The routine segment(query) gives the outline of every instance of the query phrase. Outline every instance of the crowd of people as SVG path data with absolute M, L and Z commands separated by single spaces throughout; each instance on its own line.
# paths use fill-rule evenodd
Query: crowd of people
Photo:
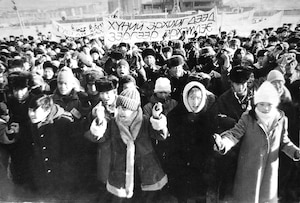
M 120 43 L 108 48 L 101 38 L 84 37 L 79 39 L 65 38 L 56 43 L 40 32 L 37 37 L 11 36 L 0 40 L 0 201 L 87 202 L 242 202 L 250 203 L 269 202 L 297 202 L 300 198 L 300 186 L 299 165 L 296 161 L 300 160 L 299 138 L 300 104 L 300 24 L 294 28 L 289 24 L 284 24 L 280 27 L 254 30 L 246 37 L 240 37 L 234 32 L 220 32 L 220 35 L 186 37 L 185 33 L 177 40 L 164 39 L 160 42 Z

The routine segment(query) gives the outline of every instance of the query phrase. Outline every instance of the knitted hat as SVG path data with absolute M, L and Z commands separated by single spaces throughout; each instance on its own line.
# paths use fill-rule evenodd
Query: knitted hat
M 116 107 L 121 106 L 125 108 L 130 110 L 135 111 L 138 109 L 141 104 L 140 94 L 136 88 L 128 88 L 124 90 L 123 90 L 118 97 L 116 103 Z
M 169 79 L 164 77 L 161 77 L 157 79 L 155 84 L 154 93 L 161 92 L 166 92 L 170 93 L 171 91 L 171 86 L 170 81 Z
M 184 58 L 180 55 L 176 55 L 172 56 L 169 60 L 168 58 L 167 64 L 169 68 L 176 67 L 176 66 L 183 65 L 184 63 Z
M 267 76 L 267 81 L 272 82 L 276 80 L 277 80 L 285 82 L 284 76 L 283 75 L 280 71 L 276 70 L 272 70 L 272 72 L 271 70 Z
M 245 67 L 241 66 L 235 66 L 237 67 L 233 67 L 229 74 L 229 77 L 232 82 L 239 83 L 243 83 L 247 82 L 250 77 L 251 73 L 250 70 Z
M 255 93 L 254 96 L 254 104 L 256 105 L 257 103 L 264 102 L 272 104 L 276 106 L 279 104 L 279 95 L 277 91 L 273 85 L 268 81 L 265 81 L 258 89 Z

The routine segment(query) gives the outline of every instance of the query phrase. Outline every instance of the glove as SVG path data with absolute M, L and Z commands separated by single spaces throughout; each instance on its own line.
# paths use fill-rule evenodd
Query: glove
M 222 141 L 222 137 L 218 134 L 215 133 L 213 136 L 215 142 L 214 146 L 214 150 L 219 152 L 220 151 L 224 149 L 224 145 Z
M 96 104 L 98 105 L 93 109 L 95 113 L 96 118 L 96 122 L 98 126 L 99 125 L 104 121 L 105 117 L 105 109 L 103 105 L 102 106 L 102 102 L 98 103 L 100 104 Z
M 159 102 L 155 104 L 152 109 L 152 115 L 154 119 L 159 119 L 161 114 L 163 110 L 162 103 Z

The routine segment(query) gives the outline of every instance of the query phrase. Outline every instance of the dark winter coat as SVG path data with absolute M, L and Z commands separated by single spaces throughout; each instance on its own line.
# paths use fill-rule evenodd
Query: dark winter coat
M 32 166 L 34 173 L 34 180 L 38 190 L 42 192 L 53 193 L 54 191 L 59 192 L 70 189 L 74 180 L 77 178 L 74 172 L 74 168 L 69 161 L 72 156 L 74 156 L 73 152 L 77 149 L 73 146 L 72 129 L 70 126 L 72 119 L 71 115 L 65 112 L 64 109 L 57 105 L 54 105 L 46 121 L 41 123 L 31 125 L 32 130 L 34 154 L 32 162 Z
M 205 193 L 208 182 L 212 181 L 210 178 L 211 173 L 213 172 L 210 168 L 212 163 L 213 145 L 211 120 L 209 111 L 216 99 L 213 94 L 208 94 L 205 103 L 205 105 L 199 113 L 195 113 L 189 112 L 183 104 L 178 104 L 168 115 L 168 127 L 170 134 L 170 136 L 167 141 L 169 146 L 169 150 L 167 159 L 168 167 L 167 173 L 168 173 L 170 185 L 175 195 L 181 198 L 185 198 Z
M 10 168 L 12 175 L 13 182 L 18 185 L 21 185 L 27 188 L 33 188 L 33 184 L 32 179 L 33 179 L 32 172 L 30 169 L 30 161 L 33 155 L 33 151 L 32 144 L 33 143 L 31 130 L 30 125 L 30 120 L 28 114 L 28 106 L 31 99 L 31 94 L 24 102 L 20 102 L 13 98 L 9 99 L 7 104 L 10 114 L 10 123 L 14 122 L 19 124 L 19 135 L 15 138 L 16 142 L 7 146 L 9 153 L 11 157 L 11 163 Z

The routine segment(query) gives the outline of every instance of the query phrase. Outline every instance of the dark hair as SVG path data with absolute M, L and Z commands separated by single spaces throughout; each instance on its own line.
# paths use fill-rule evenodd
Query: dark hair
M 29 108 L 30 108 L 35 110 L 40 107 L 44 110 L 47 110 L 51 108 L 54 104 L 52 97 L 50 95 L 40 94 L 38 95 L 33 96 L 29 103 Z

